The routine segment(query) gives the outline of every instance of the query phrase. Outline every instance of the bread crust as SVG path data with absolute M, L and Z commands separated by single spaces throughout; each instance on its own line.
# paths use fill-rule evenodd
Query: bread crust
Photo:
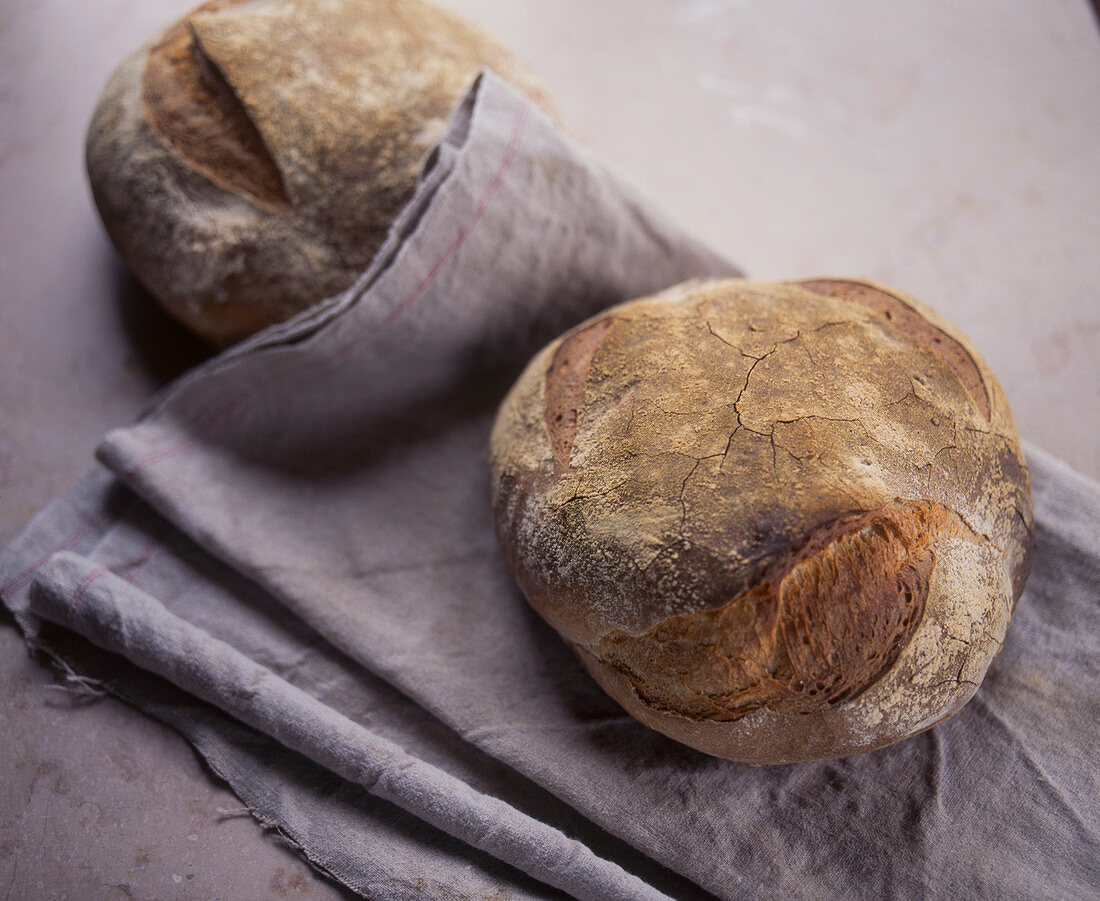
M 491 440 L 493 503 L 502 548 L 518 583 L 535 609 L 563 635 L 595 678 L 639 720 L 708 753 L 758 764 L 859 753 L 904 738 L 957 711 L 972 695 L 998 649 L 1029 570 L 1033 528 L 1028 476 L 1010 409 L 994 376 L 966 338 L 932 310 L 899 292 L 861 279 L 821 279 L 799 284 L 738 281 L 696 282 L 606 311 L 551 344 L 533 360 L 502 404 Z
M 426 155 L 442 135 L 454 107 L 484 66 L 492 68 L 549 110 L 552 105 L 534 77 L 505 49 L 451 13 L 419 0 L 214 0 L 196 9 L 127 59 L 110 78 L 88 128 L 86 155 L 90 182 L 105 228 L 128 266 L 170 312 L 195 331 L 218 344 L 228 344 L 345 289 L 366 268 L 413 191 Z

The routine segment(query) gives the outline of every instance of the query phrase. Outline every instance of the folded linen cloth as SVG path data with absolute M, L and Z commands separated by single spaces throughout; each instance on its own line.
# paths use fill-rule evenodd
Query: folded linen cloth
M 178 728 L 260 818 L 279 827 L 319 868 L 366 897 L 701 897 L 923 897 L 929 894 L 1087 897 L 1100 882 L 1100 672 L 1100 489 L 1036 449 L 1029 449 L 1040 538 L 1034 571 L 1000 655 L 978 695 L 959 716 L 912 740 L 859 758 L 757 769 L 707 757 L 639 726 L 599 691 L 555 634 L 526 607 L 499 557 L 488 507 L 487 436 L 496 405 L 526 359 L 551 337 L 600 308 L 695 276 L 738 275 L 733 266 L 685 236 L 571 144 L 502 82 L 486 72 L 463 103 L 386 245 L 355 287 L 298 320 L 270 329 L 178 380 L 136 424 L 106 436 L 95 465 L 73 490 L 44 511 L 0 557 L 0 592 L 31 643 Z

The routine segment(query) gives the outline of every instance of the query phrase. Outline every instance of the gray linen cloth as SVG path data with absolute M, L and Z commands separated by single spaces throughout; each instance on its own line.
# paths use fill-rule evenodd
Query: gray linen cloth
M 78 678 L 103 685 L 180 730 L 261 820 L 278 828 L 318 867 L 367 898 L 576 897 L 1095 897 L 1100 881 L 1100 488 L 1030 447 L 1038 532 L 1036 565 L 1002 651 L 977 696 L 958 717 L 900 745 L 845 760 L 756 768 L 710 758 L 643 728 L 600 692 L 554 633 L 528 609 L 501 562 L 488 510 L 487 436 L 496 405 L 526 359 L 552 336 L 604 306 L 696 276 L 738 274 L 734 267 L 684 235 L 563 138 L 505 84 L 486 72 L 463 103 L 384 248 L 355 287 L 298 320 L 267 331 L 181 378 L 136 424 L 107 435 L 94 466 L 70 493 L 46 509 L 0 557 L 0 593 L 28 638 Z

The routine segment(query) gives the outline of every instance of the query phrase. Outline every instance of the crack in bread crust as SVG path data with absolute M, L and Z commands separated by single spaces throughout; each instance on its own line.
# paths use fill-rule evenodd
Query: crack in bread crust
M 757 583 L 721 607 L 668 618 L 637 636 L 617 629 L 585 649 L 597 659 L 626 676 L 640 700 L 654 708 L 701 720 L 732 721 L 762 707 L 784 714 L 806 714 L 823 710 L 860 695 L 892 667 L 922 620 L 935 557 L 932 545 L 946 538 L 982 542 L 955 511 L 941 504 L 922 500 L 896 501 L 878 510 L 843 517 L 819 529 L 797 551 L 775 562 Z

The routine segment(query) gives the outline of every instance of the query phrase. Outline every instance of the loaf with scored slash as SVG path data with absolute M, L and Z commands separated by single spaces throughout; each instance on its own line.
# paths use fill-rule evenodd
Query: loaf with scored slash
M 549 109 L 549 100 L 532 75 L 504 48 L 449 12 L 418 0 L 215 0 L 197 8 L 124 62 L 106 85 L 88 131 L 86 157 L 93 195 L 109 235 L 126 264 L 165 307 L 191 329 L 218 344 L 226 344 L 288 317 L 349 286 L 368 264 L 413 191 L 428 152 L 441 137 L 454 108 L 484 66 L 493 69 Z
M 973 695 L 997 652 L 1029 571 L 1034 530 L 1028 475 L 1009 405 L 997 380 L 965 337 L 932 310 L 893 289 L 860 280 L 824 279 L 794 283 L 699 281 L 610 309 L 570 331 L 535 356 L 500 408 L 491 439 L 493 504 L 500 541 L 512 573 L 531 604 L 566 640 L 595 679 L 636 718 L 675 739 L 714 755 L 759 764 L 834 757 L 867 751 L 915 734 L 952 715 Z

